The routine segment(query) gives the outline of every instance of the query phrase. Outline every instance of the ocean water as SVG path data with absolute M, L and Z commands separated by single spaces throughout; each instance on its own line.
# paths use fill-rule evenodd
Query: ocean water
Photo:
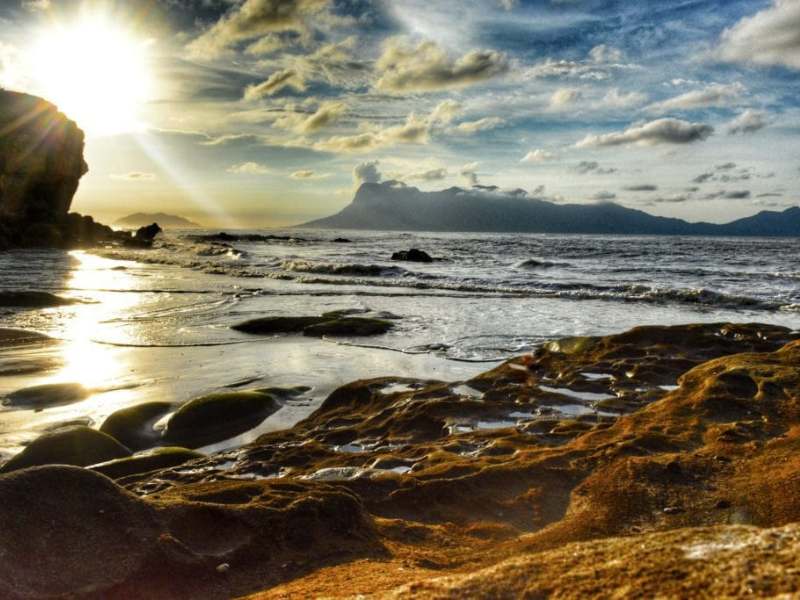
M 0 408 L 0 455 L 10 454 L 47 428 L 75 420 L 97 426 L 115 409 L 147 400 L 169 400 L 177 405 L 199 395 L 223 389 L 306 385 L 312 390 L 288 404 L 256 430 L 210 449 L 227 447 L 249 441 L 262 432 L 289 426 L 307 415 L 337 386 L 355 379 L 388 375 L 461 381 L 556 337 L 615 333 L 637 325 L 727 321 L 772 323 L 800 329 L 800 268 L 794 239 L 567 236 L 512 234 L 288 231 L 248 232 L 277 237 L 264 241 L 212 242 L 201 238 L 210 232 L 168 233 L 152 251 L 108 250 L 93 252 L 22 251 L 0 254 L 0 290 L 44 290 L 81 301 L 76 305 L 40 310 L 0 309 L 0 327 L 36 330 L 60 340 L 57 344 L 14 351 L 0 349 L 0 365 L 31 364 L 41 367 L 0 377 L 0 398 L 21 388 L 50 383 L 81 383 L 93 393 L 84 401 L 40 411 Z M 259 316 L 314 315 L 341 308 L 394 319 L 395 330 L 375 338 L 320 340 L 297 337 L 252 337 L 232 331 L 230 325 Z M 421 248 L 438 260 L 430 264 L 393 262 L 393 251 Z M 350 243 L 333 241 L 345 235 Z

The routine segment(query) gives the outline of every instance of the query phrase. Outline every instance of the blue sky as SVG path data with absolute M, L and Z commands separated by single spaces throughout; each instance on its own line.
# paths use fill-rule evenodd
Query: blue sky
M 208 224 L 251 226 L 292 224 L 334 212 L 349 202 L 357 185 L 365 179 L 397 179 L 424 189 L 491 184 L 559 202 L 615 202 L 654 213 L 696 220 L 725 221 L 766 209 L 778 210 L 800 202 L 800 2 L 794 0 L 244 0 L 90 1 L 25 0 L 3 3 L 0 13 L 0 84 L 58 98 L 60 91 L 27 66 L 32 41 L 90 18 L 104 18 L 109 31 L 137 46 L 148 73 L 128 77 L 95 57 L 104 55 L 104 38 L 86 41 L 87 60 L 66 63 L 66 71 L 83 62 L 84 96 L 67 98 L 88 125 L 87 156 L 92 170 L 81 186 L 75 208 L 109 218 L 136 210 L 177 212 Z M 93 131 L 92 122 L 107 95 L 106 106 L 124 104 L 137 121 L 110 112 L 104 122 L 120 126 Z M 48 53 L 60 55 L 57 44 L 48 44 Z

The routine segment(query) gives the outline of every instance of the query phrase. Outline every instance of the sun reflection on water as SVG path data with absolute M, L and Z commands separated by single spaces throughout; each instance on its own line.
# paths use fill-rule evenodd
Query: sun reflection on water
M 72 316 L 64 322 L 62 334 L 64 367 L 54 376 L 53 380 L 79 383 L 90 389 L 104 389 L 121 385 L 129 368 L 124 359 L 125 353 L 114 347 L 99 343 L 110 338 L 117 342 L 125 340 L 119 337 L 126 335 L 119 326 L 115 326 L 114 321 L 129 314 L 138 302 L 138 294 L 125 292 L 132 289 L 134 284 L 133 277 L 124 270 L 114 270 L 117 262 L 80 251 L 70 253 L 79 262 L 67 285 L 76 297 L 88 303 L 75 305 Z

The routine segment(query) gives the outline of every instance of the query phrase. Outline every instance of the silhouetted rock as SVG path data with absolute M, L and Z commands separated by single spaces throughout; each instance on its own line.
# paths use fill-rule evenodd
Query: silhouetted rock
M 51 293 L 34 291 L 0 291 L 0 307 L 31 308 L 43 308 L 64 306 L 74 304 L 74 300 L 57 296 Z
M 352 240 L 351 240 L 347 238 L 338 237 L 333 240 L 334 243 L 352 243 Z
M 378 335 L 386 332 L 393 328 L 393 324 L 385 320 L 359 317 L 346 317 L 344 311 L 337 311 L 317 317 L 313 316 L 289 317 L 269 317 L 247 321 L 232 327 L 234 330 L 249 334 L 264 335 L 270 335 L 286 333 L 301 333 L 306 336 L 316 337 L 327 336 L 365 336 Z
M 224 243 L 241 242 L 266 242 L 277 241 L 302 242 L 307 240 L 298 237 L 267 234 L 230 234 L 226 232 L 221 232 L 213 234 L 206 234 L 186 236 L 191 240 L 203 242 L 220 242 Z
M 162 228 L 187 229 L 194 229 L 202 226 L 180 216 L 162 213 L 136 213 L 127 216 L 115 222 L 114 225 L 121 228 L 130 229 L 134 229 L 145 226 L 155 222 L 159 224 Z
M 411 250 L 395 252 L 391 258 L 396 261 L 403 261 L 427 263 L 433 262 L 433 258 L 425 252 L 418 249 L 409 249 Z
M 134 248 L 152 248 L 153 242 L 158 234 L 162 233 L 162 228 L 156 223 L 151 224 L 151 225 L 139 228 L 133 236 L 123 240 L 123 245 Z

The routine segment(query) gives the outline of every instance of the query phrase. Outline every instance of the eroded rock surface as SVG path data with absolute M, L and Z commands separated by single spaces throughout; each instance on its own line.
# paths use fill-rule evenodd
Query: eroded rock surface
M 188 554 L 180 573 L 192 575 L 191 593 L 171 587 L 167 593 L 156 580 L 131 573 L 121 588 L 179 598 L 253 593 L 255 598 L 388 596 L 392 597 L 477 598 L 608 595 L 719 596 L 793 594 L 800 588 L 797 565 L 800 477 L 800 335 L 783 328 L 763 325 L 710 324 L 673 327 L 643 327 L 615 336 L 561 340 L 471 380 L 457 383 L 390 378 L 356 382 L 336 390 L 313 415 L 289 430 L 265 434 L 251 445 L 153 472 L 133 474 L 116 481 L 158 512 L 163 539 L 178 539 Z M 204 572 L 196 557 L 208 557 Z

